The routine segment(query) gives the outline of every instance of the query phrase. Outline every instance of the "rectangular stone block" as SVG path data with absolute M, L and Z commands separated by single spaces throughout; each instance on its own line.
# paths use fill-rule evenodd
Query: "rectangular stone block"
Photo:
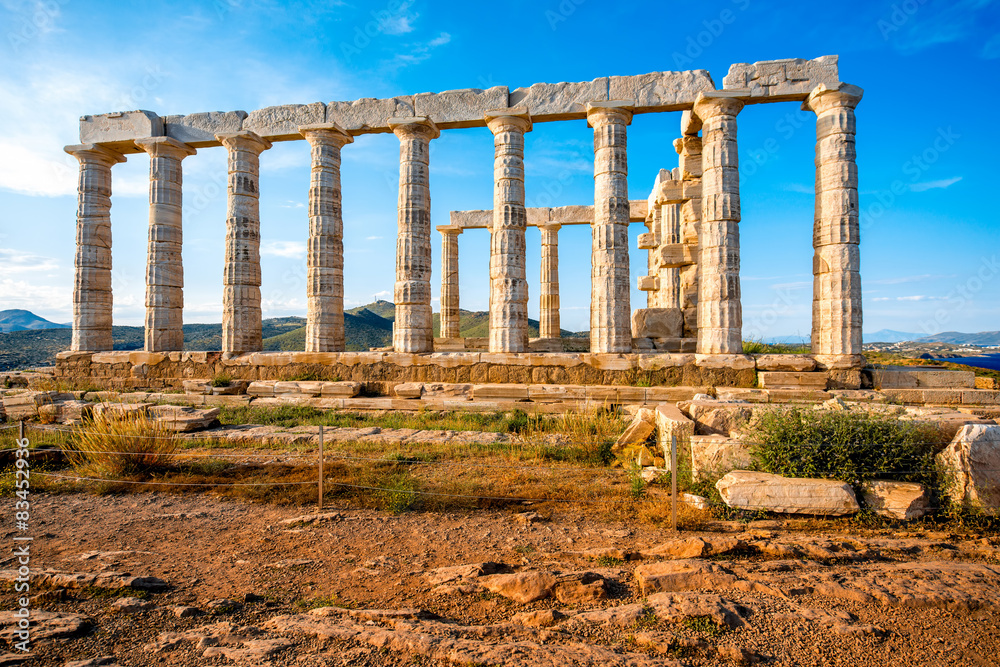
M 752 64 L 738 63 L 731 65 L 728 74 L 723 78 L 723 89 L 749 89 L 750 98 L 747 102 L 787 100 L 804 100 L 815 87 L 821 84 L 834 87 L 839 83 L 838 56 L 832 55 L 809 60 L 801 59 L 791 59 L 756 62 Z
M 331 102 L 327 104 L 326 123 L 336 123 L 349 132 L 358 133 L 374 133 L 391 132 L 387 121 L 391 118 L 415 116 L 412 96 L 379 99 L 373 98 L 364 98 L 353 101 Z
M 761 386 L 765 388 L 777 388 L 800 387 L 825 389 L 828 381 L 828 374 L 824 372 L 802 372 L 780 371 L 761 371 L 758 375 Z
M 466 89 L 446 91 L 438 93 L 423 93 L 413 96 L 414 114 L 430 118 L 438 127 L 445 128 L 480 127 L 485 125 L 484 114 L 488 111 L 508 108 L 508 90 L 506 86 L 497 86 L 486 89 Z
M 472 390 L 473 400 L 488 399 L 527 400 L 529 399 L 528 385 L 522 384 L 490 384 L 486 385 L 474 385 Z
M 164 131 L 167 136 L 197 148 L 221 145 L 215 137 L 216 134 L 240 132 L 244 120 L 248 114 L 244 111 L 239 111 L 198 113 L 186 115 L 176 115 L 164 117 Z
M 538 402 L 577 401 L 582 401 L 586 399 L 586 387 L 578 385 L 538 384 L 538 385 L 528 385 L 528 393 L 530 400 Z
M 80 120 L 80 139 L 82 144 L 92 143 L 115 144 L 114 148 L 122 152 L 134 153 L 140 150 L 131 142 L 136 139 L 164 136 L 163 119 L 151 111 L 137 110 L 96 115 L 83 115 Z
M 589 82 L 567 83 L 538 83 L 526 88 L 519 88 L 509 92 L 509 107 L 526 107 L 533 119 L 564 120 L 586 117 L 586 105 L 591 102 L 609 100 L 608 93 L 609 78 L 603 77 Z
M 634 102 L 636 112 L 675 111 L 690 108 L 700 92 L 714 91 L 716 87 L 709 73 L 705 70 L 657 72 L 632 76 L 613 76 L 609 78 L 609 87 L 608 100 L 630 100 Z
M 299 131 L 299 127 L 305 125 L 324 123 L 326 119 L 326 106 L 322 101 L 305 105 L 298 104 L 274 106 L 250 112 L 242 124 L 242 129 L 252 131 L 264 138 L 272 141 L 299 140 L 303 138 Z

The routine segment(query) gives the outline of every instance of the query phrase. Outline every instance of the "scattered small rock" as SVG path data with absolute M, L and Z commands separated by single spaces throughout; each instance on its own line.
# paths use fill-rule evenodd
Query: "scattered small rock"
M 155 606 L 152 602 L 138 598 L 130 597 L 117 599 L 110 607 L 110 611 L 118 613 L 127 614 L 137 613 L 151 609 Z

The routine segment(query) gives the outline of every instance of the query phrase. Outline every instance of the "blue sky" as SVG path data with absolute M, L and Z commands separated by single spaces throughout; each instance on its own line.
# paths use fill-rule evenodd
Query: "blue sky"
M 0 0 L 0 308 L 26 308 L 57 322 L 70 320 L 77 166 L 61 147 L 78 142 L 78 116 L 139 108 L 167 115 L 502 85 L 510 87 L 666 70 L 707 69 L 719 88 L 731 63 L 840 54 L 840 79 L 866 89 L 858 113 L 865 332 L 885 328 L 926 333 L 1000 329 L 1000 231 L 996 203 L 999 89 L 993 83 L 1000 67 L 1000 3 L 989 0 L 805 3 L 728 0 L 691 4 L 540 0 L 519 3 L 343 2 L 214 1 L 157 3 Z M 742 269 L 745 337 L 809 334 L 810 316 L 815 120 L 795 103 L 748 106 L 739 116 L 742 199 Z M 399 142 L 391 135 L 365 135 L 343 150 L 346 306 L 392 297 Z M 309 151 L 306 142 L 283 142 L 262 155 L 261 196 L 264 316 L 304 315 Z M 209 148 L 185 161 L 185 322 L 221 321 L 226 166 L 223 148 Z M 592 131 L 581 121 L 536 124 L 525 140 L 528 205 L 588 204 L 593 202 Z M 136 154 L 114 169 L 113 219 L 115 324 L 142 324 L 149 158 Z M 486 128 L 447 131 L 431 144 L 432 223 L 447 224 L 449 211 L 492 206 L 492 137 Z M 677 166 L 671 141 L 679 135 L 680 113 L 638 115 L 629 129 L 629 192 L 632 199 L 646 199 L 658 169 Z M 560 231 L 562 326 L 575 330 L 588 328 L 590 231 L 574 226 Z M 461 235 L 460 286 L 463 309 L 488 308 L 488 235 L 483 229 Z M 529 315 L 538 317 L 539 234 L 528 230 Z M 633 289 L 647 259 L 632 243 L 632 308 L 645 307 L 645 294 Z M 434 308 L 438 307 L 440 236 L 435 232 Z

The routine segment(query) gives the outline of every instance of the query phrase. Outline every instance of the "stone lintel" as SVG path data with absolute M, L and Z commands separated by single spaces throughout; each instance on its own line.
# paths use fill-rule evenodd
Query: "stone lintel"
M 542 227 L 558 227 L 564 225 L 589 225 L 593 223 L 593 206 L 584 205 L 549 208 L 527 208 L 527 226 Z M 463 229 L 488 228 L 492 222 L 493 210 L 470 210 L 468 211 L 452 211 L 450 215 L 451 227 L 459 227 Z M 648 202 L 644 200 L 630 200 L 630 222 L 644 223 L 648 213 Z
M 731 66 L 723 81 L 723 90 L 744 89 L 749 90 L 744 103 L 751 104 L 763 102 L 802 101 L 818 85 L 836 86 L 839 82 L 838 55 L 827 55 L 812 60 L 800 59 L 787 59 L 746 63 L 736 63 Z
M 134 139 L 160 136 L 164 136 L 164 122 L 156 113 L 144 110 L 122 111 L 96 115 L 85 115 L 80 118 L 80 139 L 82 144 L 98 143 L 124 154 L 142 152 L 134 145 Z

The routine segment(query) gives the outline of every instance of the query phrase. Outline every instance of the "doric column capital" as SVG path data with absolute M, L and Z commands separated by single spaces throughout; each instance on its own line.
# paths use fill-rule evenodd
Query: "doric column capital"
M 864 91 L 860 87 L 845 83 L 841 83 L 831 88 L 822 83 L 812 91 L 802 105 L 803 110 L 810 110 L 818 114 L 832 108 L 843 107 L 854 109 L 862 98 Z
M 126 161 L 126 157 L 121 153 L 99 144 L 89 143 L 87 144 L 73 145 L 65 146 L 64 151 L 69 154 L 72 155 L 82 163 L 89 162 L 97 162 L 105 164 L 109 166 Z
M 389 119 L 388 124 L 393 133 L 402 140 L 406 138 L 423 138 L 427 140 L 436 138 L 440 135 L 440 131 L 430 118 L 417 116 L 418 117 L 398 117 Z
M 628 126 L 632 121 L 634 105 L 634 100 L 609 101 L 588 103 L 586 109 L 588 126 L 594 128 L 611 123 L 621 123 Z
M 488 111 L 483 115 L 489 129 L 495 135 L 503 131 L 508 131 L 514 129 L 523 133 L 531 131 L 532 125 L 530 114 L 526 107 L 513 107 L 513 108 Z
M 440 225 L 436 227 L 437 231 L 444 235 L 459 235 L 464 231 L 464 227 L 453 225 Z
M 557 232 L 561 229 L 562 225 L 561 223 L 551 223 L 539 224 L 538 227 L 542 232 Z
M 724 91 L 698 93 L 693 109 L 693 114 L 703 122 L 711 118 L 722 115 L 736 116 L 744 107 L 744 102 L 738 98 L 737 94 Z
M 258 154 L 272 147 L 272 143 L 268 140 L 251 131 L 246 130 L 242 130 L 238 132 L 217 134 L 215 137 L 223 146 L 230 150 L 247 150 Z
M 149 137 L 134 140 L 135 145 L 140 149 L 144 151 L 152 157 L 164 157 L 173 158 L 177 160 L 182 160 L 186 157 L 194 155 L 197 151 L 188 145 L 175 139 L 168 137 Z
M 332 145 L 340 148 L 354 141 L 353 137 L 337 123 L 321 123 L 299 126 L 299 133 L 312 145 L 321 144 Z

